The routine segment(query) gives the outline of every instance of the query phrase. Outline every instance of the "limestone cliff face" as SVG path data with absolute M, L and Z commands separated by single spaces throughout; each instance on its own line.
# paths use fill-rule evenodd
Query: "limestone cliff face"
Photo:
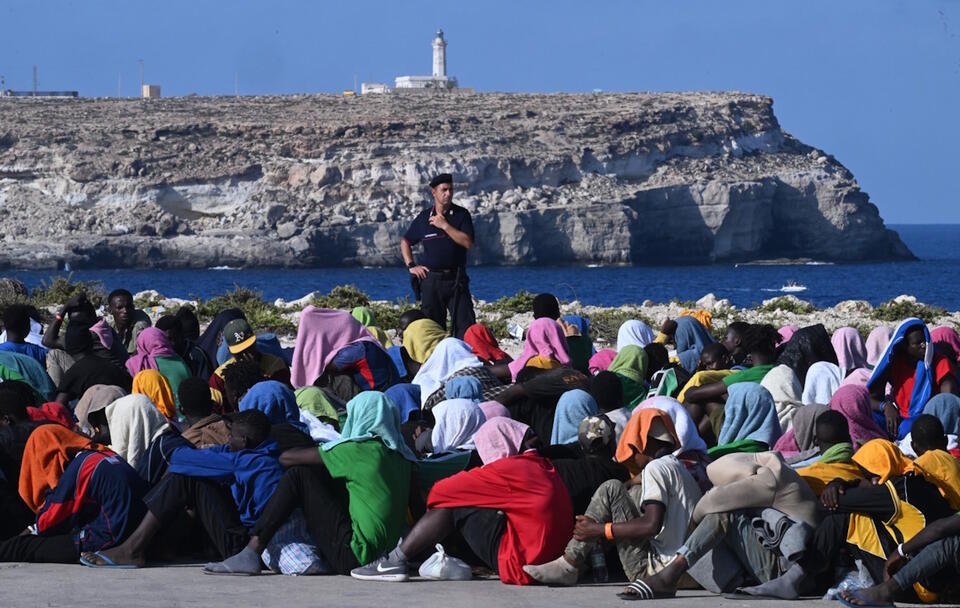
M 913 257 L 894 232 L 890 232 L 849 171 L 830 156 L 793 138 L 779 127 L 770 98 L 737 93 L 553 95 L 449 94 L 370 95 L 358 98 L 312 96 L 138 100 L 0 99 L 0 207 L 3 211 L 0 265 L 48 269 L 60 265 L 114 267 L 300 266 L 396 264 L 399 259 L 398 240 L 411 218 L 428 203 L 427 180 L 438 171 L 453 172 L 456 180 L 456 202 L 472 211 L 478 239 L 470 262 L 484 264 L 591 263 L 624 264 L 736 261 L 774 257 L 804 257 L 833 261 L 900 259 Z

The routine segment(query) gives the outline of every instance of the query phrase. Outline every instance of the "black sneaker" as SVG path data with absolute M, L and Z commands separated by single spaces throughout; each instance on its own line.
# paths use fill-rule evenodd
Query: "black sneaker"
M 408 565 L 406 561 L 391 561 L 388 554 L 384 554 L 381 558 L 364 566 L 353 569 L 350 574 L 354 578 L 361 580 L 393 582 L 405 582 L 409 580 L 408 569 Z

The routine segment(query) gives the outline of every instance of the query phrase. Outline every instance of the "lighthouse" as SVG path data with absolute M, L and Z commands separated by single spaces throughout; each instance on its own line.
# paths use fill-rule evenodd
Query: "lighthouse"
M 447 75 L 446 51 L 447 44 L 442 29 L 438 29 L 435 37 L 432 42 L 433 55 L 432 76 L 400 76 L 395 79 L 395 87 L 399 90 L 421 89 L 446 90 L 458 89 L 458 83 L 456 78 Z
M 447 44 L 444 38 L 442 29 L 439 29 L 432 44 L 433 48 L 433 78 L 443 79 L 446 78 L 446 48 Z

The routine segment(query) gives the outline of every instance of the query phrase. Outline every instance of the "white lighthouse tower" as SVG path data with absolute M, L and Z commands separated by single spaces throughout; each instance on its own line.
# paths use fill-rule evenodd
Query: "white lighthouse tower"
M 438 29 L 432 43 L 433 53 L 432 76 L 400 76 L 395 79 L 395 86 L 398 90 L 421 89 L 433 89 L 450 90 L 458 88 L 458 83 L 456 78 L 447 75 L 446 51 L 447 44 L 442 29 Z
M 444 38 L 442 29 L 439 29 L 432 44 L 433 48 L 433 72 L 432 77 L 440 79 L 446 79 L 446 55 L 445 51 L 447 44 Z

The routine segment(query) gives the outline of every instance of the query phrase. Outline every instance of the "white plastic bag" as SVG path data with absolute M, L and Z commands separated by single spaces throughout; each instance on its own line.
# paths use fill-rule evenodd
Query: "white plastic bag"
M 842 590 L 852 590 L 865 589 L 873 586 L 876 584 L 866 567 L 861 560 L 855 560 L 857 570 L 849 570 L 837 586 L 829 589 L 822 599 L 827 601 L 836 599 Z
M 470 566 L 458 558 L 446 555 L 443 547 L 440 543 L 436 545 L 437 552 L 430 556 L 419 568 L 419 575 L 424 578 L 435 580 L 472 580 L 472 570 Z

